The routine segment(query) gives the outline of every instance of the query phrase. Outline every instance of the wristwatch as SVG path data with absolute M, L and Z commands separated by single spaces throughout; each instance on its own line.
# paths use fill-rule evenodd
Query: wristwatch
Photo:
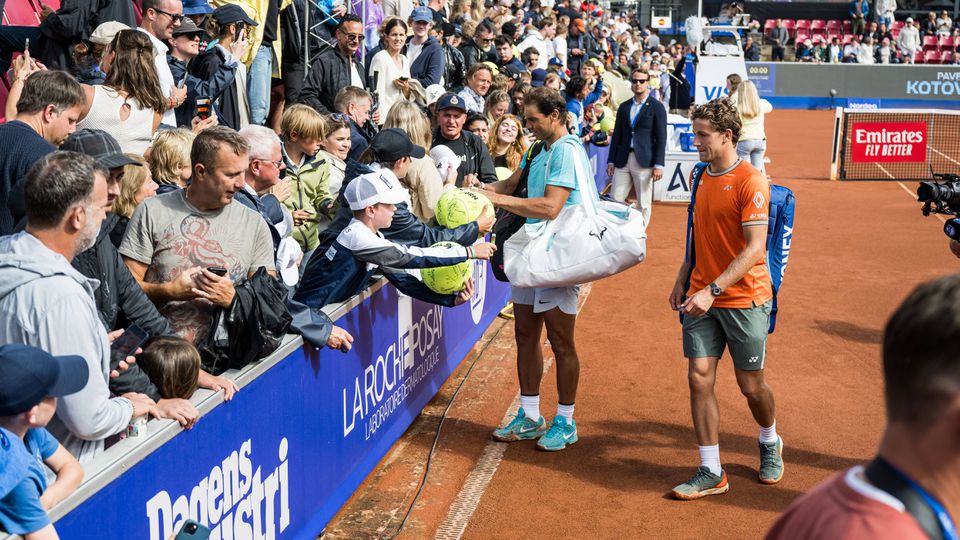
M 718 297 L 722 294 L 723 290 L 722 288 L 715 283 L 710 283 L 709 286 L 711 293 L 714 297 Z

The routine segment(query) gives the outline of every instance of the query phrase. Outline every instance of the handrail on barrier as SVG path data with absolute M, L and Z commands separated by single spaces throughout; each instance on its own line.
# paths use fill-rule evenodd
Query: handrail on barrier
M 91 462 L 84 465 L 84 480 L 76 490 L 47 513 L 53 522 L 66 515 L 126 471 L 184 430 L 176 420 L 154 419 L 147 423 L 148 428 L 145 436 L 121 440 L 106 450 Z M 284 337 L 279 348 L 270 355 L 241 369 L 229 370 L 222 375 L 234 380 L 239 388 L 243 388 L 303 345 L 302 336 L 289 334 Z M 385 278 L 381 278 L 365 290 L 342 303 L 326 306 L 322 309 L 335 322 L 375 293 L 388 282 Z M 223 393 L 205 389 L 198 389 L 190 400 L 200 414 L 200 419 L 224 402 Z M 0 533 L 0 539 L 17 537 Z

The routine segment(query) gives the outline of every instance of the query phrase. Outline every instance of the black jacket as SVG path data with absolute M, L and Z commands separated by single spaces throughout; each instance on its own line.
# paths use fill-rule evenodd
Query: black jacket
M 691 94 L 690 82 L 684 77 L 684 70 L 686 57 L 682 57 L 677 63 L 673 72 L 674 76 L 670 78 L 670 85 L 671 87 L 669 99 L 669 108 L 673 110 L 678 110 L 687 111 L 692 101 L 690 94 Z
M 474 64 L 490 60 L 493 60 L 493 56 L 490 52 L 482 50 L 478 44 L 472 39 L 461 44 L 459 49 L 464 59 L 464 69 L 466 73 Z
M 240 108 L 242 104 L 239 97 L 235 78 L 232 83 L 223 87 L 219 94 L 210 96 L 213 100 L 214 108 L 217 112 L 220 124 L 236 130 L 240 130 Z M 203 81 L 209 81 L 215 78 L 225 67 L 226 57 L 222 48 L 218 46 L 209 46 L 206 51 L 194 59 L 189 65 L 189 71 L 191 75 Z M 189 119 L 185 125 L 190 126 Z M 178 110 L 178 124 L 180 119 Z
M 337 111 L 334 104 L 337 93 L 344 88 L 352 85 L 350 62 L 340 52 L 336 46 L 322 53 L 313 64 L 305 82 L 303 89 L 299 98 L 301 103 L 307 104 L 322 114 L 329 114 Z M 358 72 L 362 74 L 364 70 L 361 65 L 357 65 Z
M 218 67 L 209 78 L 203 79 L 187 73 L 187 63 L 168 54 L 166 58 L 175 82 L 179 84 L 186 77 L 185 87 L 187 91 L 186 99 L 175 111 L 178 126 L 190 127 L 192 119 L 196 111 L 196 97 L 211 97 L 220 96 L 223 92 L 231 88 L 235 80 L 237 65 L 233 64 L 220 63 Z
M 39 59 L 50 69 L 59 69 L 72 72 L 75 67 L 72 51 L 73 46 L 83 40 L 87 40 L 95 28 L 102 22 L 119 21 L 133 28 L 137 28 L 132 2 L 127 2 L 112 0 L 63 0 L 59 9 L 41 22 L 38 28 L 41 36 L 38 41 L 41 52 Z
M 457 49 L 446 43 L 443 46 L 445 64 L 444 73 L 444 85 L 449 91 L 458 92 L 462 89 L 465 84 L 465 75 L 466 71 L 464 58 L 462 53 Z
M 288 291 L 282 283 L 268 274 L 266 268 L 261 267 L 253 276 L 237 284 L 234 299 L 229 309 L 217 309 L 209 333 L 200 340 L 197 347 L 200 353 L 203 369 L 217 376 L 229 369 L 239 369 L 274 352 L 280 345 L 291 324 L 292 318 L 286 306 Z
M 466 246 L 474 244 L 479 236 L 479 227 L 475 221 L 453 229 L 437 226 L 431 227 L 423 223 L 411 213 L 406 203 L 396 204 L 396 210 L 390 227 L 380 230 L 386 239 L 401 244 L 422 247 L 428 247 L 440 241 L 451 241 Z M 322 257 L 341 232 L 354 217 L 343 195 L 345 188 L 357 176 L 373 171 L 368 166 L 352 160 L 347 161 L 345 177 L 338 199 L 338 210 L 334 219 L 327 228 L 319 234 L 319 244 L 314 253 L 314 257 Z M 309 264 L 308 260 L 302 264 Z
M 480 137 L 463 128 L 461 134 L 466 150 L 465 158 L 458 170 L 458 175 L 456 183 L 458 187 L 462 187 L 465 174 L 476 174 L 479 180 L 485 183 L 490 183 L 498 181 L 490 153 L 486 145 Z M 451 147 L 450 142 L 441 135 L 438 128 L 433 135 L 433 147 L 441 145 Z
M 93 293 L 99 316 L 108 332 L 135 323 L 152 336 L 166 335 L 171 336 L 175 334 L 167 319 L 162 316 L 143 291 L 124 263 L 110 238 L 110 234 L 122 219 L 114 214 L 108 214 L 93 247 L 79 254 L 72 260 L 72 266 L 85 276 L 100 280 L 100 285 Z M 109 380 L 110 391 L 118 395 L 128 392 L 143 392 L 155 400 L 160 399 L 159 391 L 150 381 L 149 377 L 134 364 L 117 378 Z

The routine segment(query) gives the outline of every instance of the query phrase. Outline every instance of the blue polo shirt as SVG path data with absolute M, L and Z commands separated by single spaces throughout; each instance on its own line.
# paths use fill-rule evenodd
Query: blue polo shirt
M 586 155 L 579 138 L 573 135 L 567 135 L 557 140 L 550 148 L 544 148 L 533 160 L 528 177 L 528 198 L 537 198 L 544 197 L 546 185 L 550 185 L 568 188 L 572 190 L 564 206 L 581 203 L 581 195 L 577 186 L 576 171 L 576 160 L 586 160 Z M 543 219 L 528 218 L 526 222 L 532 224 L 542 222 Z M 526 153 L 521 163 L 521 167 L 526 167 Z M 573 143 L 563 143 L 569 140 Z M 589 181 L 593 182 L 592 177 Z
M 3 432 L 8 437 L 13 437 L 9 444 L 24 447 L 31 457 L 28 461 L 26 474 L 13 489 L 0 500 L 0 529 L 10 533 L 22 535 L 38 531 L 50 524 L 50 520 L 40 501 L 40 497 L 47 487 L 45 468 L 43 461 L 51 457 L 57 451 L 58 443 L 54 437 L 42 427 L 29 430 L 21 443 L 11 432 Z

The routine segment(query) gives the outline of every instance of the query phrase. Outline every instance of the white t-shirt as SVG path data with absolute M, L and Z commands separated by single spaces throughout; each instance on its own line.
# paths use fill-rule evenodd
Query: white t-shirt
M 411 40 L 407 45 L 407 50 L 406 55 L 411 65 L 417 58 L 422 52 L 423 48 L 423 44 L 416 44 Z

